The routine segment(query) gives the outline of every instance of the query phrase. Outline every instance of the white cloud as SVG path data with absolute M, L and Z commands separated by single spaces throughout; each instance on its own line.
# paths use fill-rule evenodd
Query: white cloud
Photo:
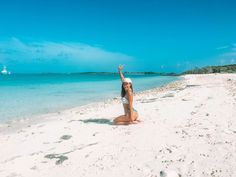
M 229 52 L 223 54 L 223 56 L 228 57 L 232 57 L 236 56 L 236 51 L 233 51 L 233 50 Z
M 176 65 L 177 68 L 181 67 L 181 65 L 182 64 L 178 63 Z
M 226 46 L 222 46 L 215 48 L 218 50 L 226 49 L 229 48 L 229 45 L 224 45 Z
M 96 68 L 96 66 L 107 66 L 113 64 L 129 62 L 133 60 L 133 57 L 127 55 L 122 53 L 116 52 L 111 52 L 104 49 L 100 47 L 81 43 L 63 42 L 53 42 L 49 41 L 37 42 L 24 42 L 16 38 L 13 38 L 7 41 L 0 41 L 0 64 L 8 63 L 13 60 L 16 63 L 34 64 L 50 65 L 50 63 L 55 63 L 63 65 L 63 64 L 68 65 L 82 65 L 85 67 Z
M 220 64 L 223 65 L 227 63 L 227 60 L 225 59 L 220 59 Z
M 232 46 L 231 46 L 229 51 L 224 53 L 223 56 L 236 56 L 236 44 L 232 44 Z
M 160 68 L 163 69 L 165 68 L 165 65 L 161 65 Z
M 223 53 L 219 56 L 219 63 L 222 64 L 235 64 L 236 62 L 236 44 L 232 44 L 228 51 Z

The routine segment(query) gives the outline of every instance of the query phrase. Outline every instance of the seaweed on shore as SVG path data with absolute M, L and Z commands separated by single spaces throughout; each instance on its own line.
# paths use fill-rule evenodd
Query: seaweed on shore
M 73 136 L 69 135 L 63 135 L 63 137 L 62 135 L 60 139 L 64 140 L 68 140 Z
M 54 154 L 48 154 L 44 156 L 45 158 L 52 159 L 59 159 L 56 161 L 56 165 L 62 164 L 64 161 L 70 159 L 66 156 L 64 155 L 67 154 L 68 154 L 73 152 L 77 150 L 81 150 L 87 147 L 88 147 L 98 144 L 97 141 L 96 143 L 92 143 L 85 145 L 82 146 L 66 152 L 58 154 L 52 153 Z
M 65 160 L 68 160 L 68 157 L 63 155 L 57 154 L 49 154 L 44 156 L 46 157 L 44 158 L 53 159 L 59 159 L 56 161 L 56 165 L 62 164 Z

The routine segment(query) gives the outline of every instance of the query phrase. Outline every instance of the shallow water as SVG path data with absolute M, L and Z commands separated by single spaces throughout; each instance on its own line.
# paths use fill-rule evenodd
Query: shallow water
M 121 83 L 118 75 L 112 74 L 14 74 L 10 75 L 0 75 L 0 122 L 2 122 L 14 119 L 31 116 L 32 115 L 53 112 L 64 109 L 87 104 L 96 101 L 103 101 L 109 98 L 112 98 L 120 95 Z M 126 77 L 130 77 L 133 81 L 134 91 L 137 92 L 163 85 L 172 81 L 179 79 L 178 77 L 168 76 L 146 75 L 126 75 Z

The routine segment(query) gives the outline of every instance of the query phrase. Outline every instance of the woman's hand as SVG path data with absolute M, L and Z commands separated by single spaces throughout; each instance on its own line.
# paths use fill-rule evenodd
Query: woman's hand
M 118 69 L 120 72 L 123 68 L 123 66 L 121 65 L 120 66 L 119 64 Z

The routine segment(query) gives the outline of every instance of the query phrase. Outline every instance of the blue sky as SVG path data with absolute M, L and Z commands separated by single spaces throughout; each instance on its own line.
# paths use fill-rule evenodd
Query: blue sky
M 116 71 L 118 64 L 125 64 L 125 71 L 140 71 L 179 72 L 198 66 L 228 64 L 236 63 L 236 1 L 232 0 L 159 0 L 83 0 L 0 0 L 0 66 L 5 65 L 13 72 L 72 72 L 95 71 Z

